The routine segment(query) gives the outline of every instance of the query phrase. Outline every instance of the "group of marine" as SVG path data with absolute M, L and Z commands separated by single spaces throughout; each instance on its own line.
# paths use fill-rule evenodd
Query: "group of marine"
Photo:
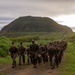
M 67 42 L 63 41 L 59 41 L 51 42 L 45 45 L 39 44 L 41 45 L 36 44 L 34 40 L 32 40 L 32 42 L 28 48 L 25 48 L 23 45 L 23 43 L 20 43 L 20 46 L 18 47 L 15 46 L 13 41 L 12 44 L 10 48 L 9 49 L 9 54 L 11 55 L 12 61 L 12 68 L 15 68 L 16 66 L 16 58 L 18 55 L 19 59 L 19 65 L 25 64 L 26 62 L 27 59 L 27 64 L 33 64 L 33 68 L 36 68 L 38 63 L 38 65 L 41 65 L 43 63 L 44 64 L 48 62 L 50 62 L 50 67 L 51 69 L 58 68 L 58 67 L 62 60 L 63 55 L 67 47 Z M 27 57 L 24 56 L 28 55 L 27 56 Z

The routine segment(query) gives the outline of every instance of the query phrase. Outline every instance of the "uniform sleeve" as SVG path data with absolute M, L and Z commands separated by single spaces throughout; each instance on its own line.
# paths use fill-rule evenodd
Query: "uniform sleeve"
M 8 52 L 11 53 L 11 48 L 9 48 Z

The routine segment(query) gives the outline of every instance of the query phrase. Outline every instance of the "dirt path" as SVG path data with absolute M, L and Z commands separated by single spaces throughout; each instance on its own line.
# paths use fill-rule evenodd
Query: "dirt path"
M 56 70 L 52 70 L 47 66 L 43 66 L 36 68 L 32 68 L 32 66 L 28 66 L 28 68 L 21 70 L 20 70 L 19 74 L 18 72 L 14 75 L 57 75 L 57 71 Z
M 17 66 L 16 68 L 12 69 L 12 68 L 8 66 L 9 67 L 4 67 L 4 69 L 1 69 L 0 67 L 0 75 L 58 75 L 58 70 L 57 69 L 51 70 L 49 64 L 45 64 L 45 65 L 38 66 L 37 68 L 33 68 L 33 66 L 31 65 L 27 65 Z

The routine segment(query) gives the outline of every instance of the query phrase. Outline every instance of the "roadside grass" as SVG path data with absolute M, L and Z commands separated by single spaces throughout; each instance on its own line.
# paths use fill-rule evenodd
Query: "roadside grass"
M 8 64 L 12 62 L 10 61 L 12 61 L 10 56 L 5 57 L 3 58 L 4 57 L 0 58 L 0 64 L 7 64 L 8 62 Z
M 12 64 L 12 60 L 11 56 L 6 56 L 8 57 L 4 57 L 0 58 L 0 65 L 5 64 Z M 17 54 L 17 56 L 16 60 L 18 65 L 19 62 L 19 56 Z M 27 64 L 27 55 L 25 55 L 26 62 Z
M 70 42 L 68 43 L 68 47 L 65 53 L 64 59 L 62 63 L 59 68 L 59 75 L 75 75 L 75 44 Z

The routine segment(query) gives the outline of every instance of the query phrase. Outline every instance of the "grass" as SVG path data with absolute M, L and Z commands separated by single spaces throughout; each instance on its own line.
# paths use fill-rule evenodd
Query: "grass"
M 5 57 L 0 58 L 0 65 L 3 64 L 11 64 L 12 62 L 11 56 L 6 56 L 8 57 L 3 58 Z M 17 63 L 18 65 L 19 59 L 18 55 L 16 59 Z M 25 55 L 26 61 L 27 64 L 27 55 Z
M 61 66 L 60 64 L 59 72 L 59 75 L 75 75 L 75 44 L 70 42 L 68 43 L 68 47 L 65 53 L 65 57 L 63 62 Z
M 11 63 L 11 58 L 12 57 L 8 56 L 4 58 L 0 58 L 0 64 L 6 64 L 9 63 L 7 64 Z

